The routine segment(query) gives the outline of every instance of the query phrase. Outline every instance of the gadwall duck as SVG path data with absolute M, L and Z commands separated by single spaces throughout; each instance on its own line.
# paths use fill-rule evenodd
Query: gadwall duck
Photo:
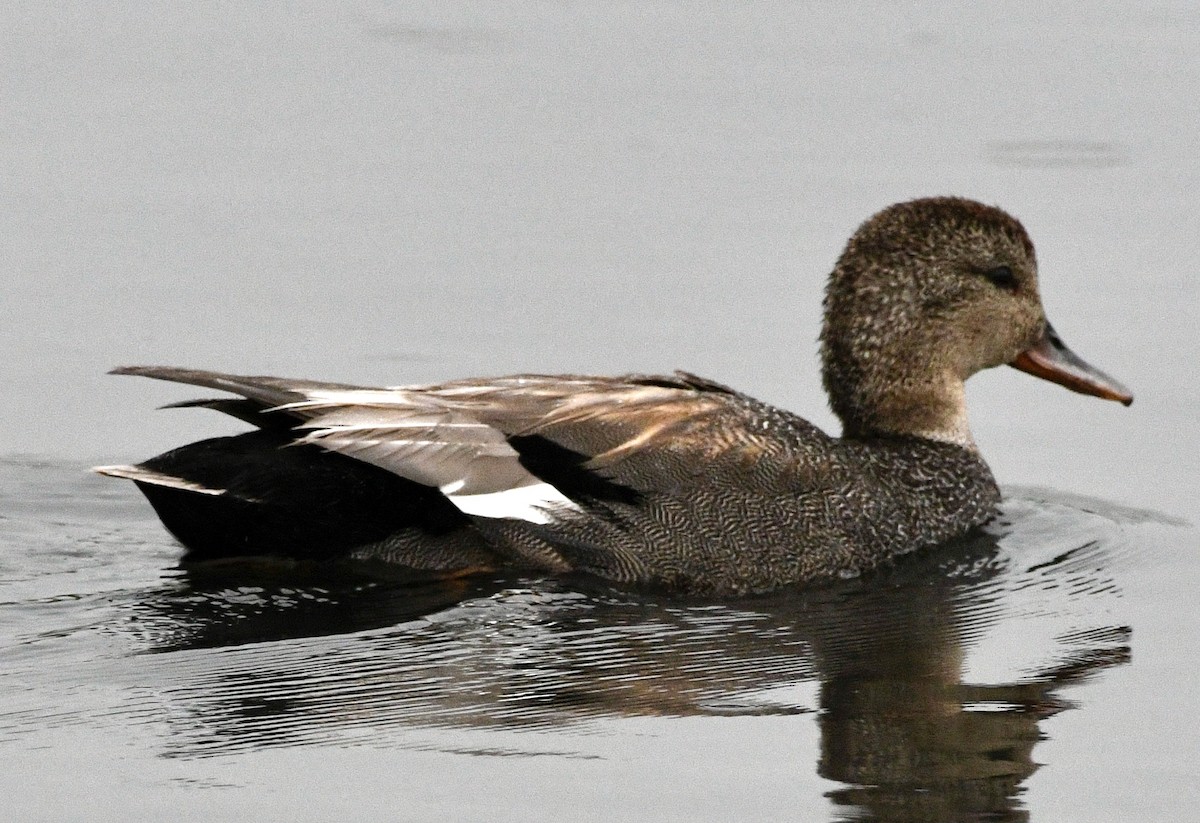
M 379 388 L 158 367 L 124 367 L 114 371 L 232 392 L 237 398 L 188 401 L 175 406 L 215 408 L 255 425 L 256 431 L 189 444 L 134 466 L 97 467 L 98 472 L 135 481 L 193 561 L 255 556 L 383 561 L 418 575 L 447 576 L 516 568 L 543 573 L 586 573 L 613 581 L 724 595 L 757 592 L 818 579 L 858 574 L 894 557 L 962 535 L 993 517 L 1001 495 L 970 434 L 963 381 L 982 369 L 1007 364 L 1083 393 L 1130 404 L 1128 390 L 1069 351 L 1047 322 L 1039 295 L 1034 247 L 1020 222 L 997 208 L 958 198 L 929 198 L 893 205 L 870 218 L 853 234 L 828 281 L 821 344 L 824 385 L 844 433 L 838 440 L 799 417 L 695 375 L 599 377 L 524 375 L 411 387 Z

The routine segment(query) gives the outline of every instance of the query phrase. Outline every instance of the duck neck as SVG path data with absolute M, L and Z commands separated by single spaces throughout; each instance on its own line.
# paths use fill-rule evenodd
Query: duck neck
M 842 420 L 844 438 L 865 439 L 875 437 L 916 437 L 933 441 L 951 443 L 973 452 L 977 450 L 970 428 L 966 408 L 964 383 L 961 379 L 947 375 L 944 379 L 888 385 L 881 389 L 860 385 L 851 392 L 852 398 L 834 398 L 834 410 Z

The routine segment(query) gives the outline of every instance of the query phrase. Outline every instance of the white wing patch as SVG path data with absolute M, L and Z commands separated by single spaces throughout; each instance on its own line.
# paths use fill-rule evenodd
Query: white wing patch
M 540 524 L 550 524 L 554 514 L 582 509 L 553 486 L 527 471 L 501 431 L 474 418 L 461 409 L 428 394 L 398 390 L 313 391 L 308 400 L 286 406 L 312 417 L 301 427 L 310 431 L 297 442 L 313 444 L 366 462 L 423 485 L 436 487 L 463 513 L 477 517 L 517 519 Z
M 533 484 L 490 493 L 472 494 L 460 494 L 453 490 L 455 483 L 439 488 L 457 508 L 466 514 L 479 517 L 517 519 L 543 525 L 553 523 L 555 512 L 570 511 L 580 511 L 579 506 L 565 496 L 549 483 L 538 482 Z

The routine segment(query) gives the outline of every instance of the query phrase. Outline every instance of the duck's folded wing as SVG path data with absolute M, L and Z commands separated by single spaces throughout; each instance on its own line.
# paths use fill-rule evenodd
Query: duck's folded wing
M 251 377 L 160 367 L 124 368 L 117 371 L 221 389 L 242 395 L 271 415 L 285 415 L 296 422 L 297 442 L 314 444 L 385 469 L 407 479 L 437 488 L 467 515 L 544 523 L 599 500 L 623 499 L 697 483 L 717 466 L 742 466 L 751 480 L 756 466 L 775 457 L 782 466 L 788 439 L 779 437 L 779 425 L 808 426 L 797 418 L 776 419 L 781 413 L 715 384 L 692 376 L 607 378 L 529 375 L 449 383 L 433 386 L 378 389 L 268 377 Z M 825 436 L 810 426 L 812 437 Z
M 622 498 L 622 488 L 639 495 L 697 483 L 713 471 L 745 469 L 748 484 L 773 463 L 782 470 L 790 464 L 787 451 L 797 440 L 827 438 L 812 425 L 701 378 L 679 372 L 674 376 L 631 376 L 616 378 L 529 375 L 362 392 L 315 392 L 301 407 L 329 409 L 329 416 L 312 418 L 304 427 L 316 429 L 306 439 L 371 461 L 386 456 L 395 472 L 416 456 L 445 460 L 462 457 L 472 470 L 462 476 L 466 488 L 488 493 L 519 486 L 517 479 L 526 471 L 562 490 L 567 496 Z M 354 442 L 370 439 L 370 448 Z
M 467 415 L 422 389 L 372 389 L 353 385 L 153 366 L 115 368 L 112 373 L 136 375 L 223 390 L 241 395 L 245 400 L 193 400 L 175 406 L 201 406 L 217 409 L 260 426 L 283 424 L 297 430 L 295 444 L 311 443 L 379 467 L 404 478 L 440 490 L 464 513 L 487 517 L 507 517 L 545 524 L 551 510 L 577 508 L 568 498 L 524 468 L 502 432 Z

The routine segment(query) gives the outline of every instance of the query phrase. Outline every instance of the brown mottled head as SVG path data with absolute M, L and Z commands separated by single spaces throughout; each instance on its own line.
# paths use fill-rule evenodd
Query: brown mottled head
M 1009 363 L 1040 340 L 1047 325 L 1038 291 L 1035 249 L 1022 225 L 1006 212 L 973 201 L 949 197 L 922 199 L 890 206 L 866 221 L 850 239 L 831 276 L 825 296 L 825 324 L 821 335 L 824 381 L 833 407 L 850 437 L 877 434 L 914 434 L 971 445 L 963 400 L 963 381 L 982 369 Z

